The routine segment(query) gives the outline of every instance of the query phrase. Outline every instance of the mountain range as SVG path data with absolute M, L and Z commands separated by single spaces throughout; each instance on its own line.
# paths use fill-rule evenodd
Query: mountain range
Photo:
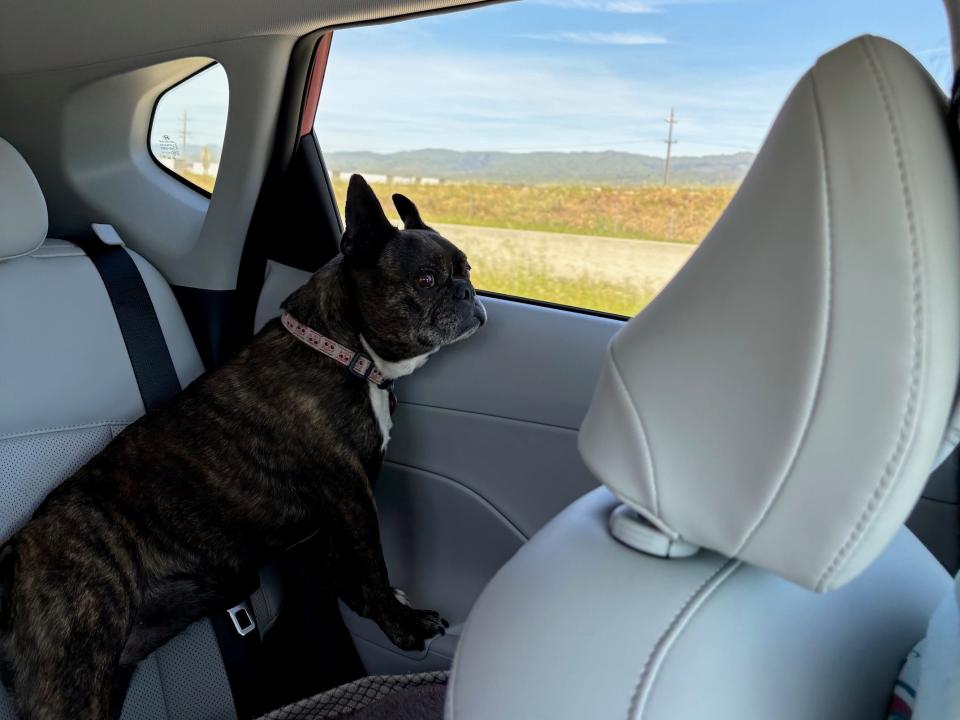
M 364 151 L 324 152 L 327 167 L 332 173 L 353 172 L 393 176 L 430 177 L 445 181 L 517 184 L 556 184 L 629 185 L 659 183 L 663 180 L 664 159 L 647 155 L 613 151 L 587 152 L 540 152 L 518 153 L 425 149 L 390 153 L 377 153 Z M 753 153 L 739 152 L 734 154 L 699 156 L 676 156 L 671 159 L 670 182 L 675 184 L 728 185 L 738 183 L 744 176 L 754 157 Z

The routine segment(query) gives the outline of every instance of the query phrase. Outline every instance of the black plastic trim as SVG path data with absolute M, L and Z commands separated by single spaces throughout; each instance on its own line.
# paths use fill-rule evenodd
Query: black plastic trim
M 477 294 L 481 296 L 538 306 L 558 310 L 620 321 L 627 321 L 631 317 L 592 309 L 573 306 L 536 299 L 499 293 L 482 289 L 478 289 Z
M 242 334 L 238 326 L 238 307 L 237 292 L 233 290 L 213 290 L 172 285 L 172 289 L 185 318 L 206 370 L 210 371 L 220 367 L 227 358 L 248 338 Z

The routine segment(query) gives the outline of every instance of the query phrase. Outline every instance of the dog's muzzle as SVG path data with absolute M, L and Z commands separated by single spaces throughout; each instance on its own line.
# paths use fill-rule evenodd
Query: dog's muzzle
M 480 301 L 481 300 L 474 298 L 474 314 L 479 323 L 477 327 L 481 327 L 487 322 L 487 312 L 484 306 Z

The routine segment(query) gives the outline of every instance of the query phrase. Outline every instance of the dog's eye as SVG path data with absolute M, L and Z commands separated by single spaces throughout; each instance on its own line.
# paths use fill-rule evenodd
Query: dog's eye
M 436 283 L 435 276 L 432 272 L 426 271 L 422 271 L 417 276 L 415 281 L 417 286 L 422 289 L 432 288 Z

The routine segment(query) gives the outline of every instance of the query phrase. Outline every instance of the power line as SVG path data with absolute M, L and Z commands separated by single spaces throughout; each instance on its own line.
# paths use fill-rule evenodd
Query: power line
M 665 120 L 668 124 L 668 136 L 665 142 L 667 146 L 664 168 L 663 186 L 667 186 L 668 182 L 670 164 L 672 152 L 672 146 L 678 142 L 673 139 L 673 131 L 674 125 L 678 122 L 675 118 L 674 113 L 674 108 L 671 108 L 669 118 Z
M 187 111 L 184 110 L 181 118 L 182 122 L 181 133 L 181 151 L 185 158 L 187 143 L 187 138 L 189 134 L 187 129 L 188 119 Z

